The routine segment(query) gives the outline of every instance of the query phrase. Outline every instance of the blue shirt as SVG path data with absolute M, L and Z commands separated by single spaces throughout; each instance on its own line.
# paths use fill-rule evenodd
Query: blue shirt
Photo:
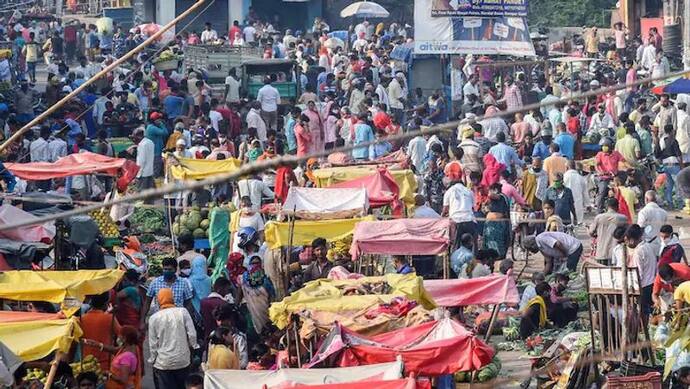
M 519 157 L 516 152 L 512 147 L 507 145 L 503 143 L 499 143 L 490 148 L 489 153 L 493 155 L 496 159 L 499 162 L 506 166 L 506 170 L 510 172 L 513 164 L 520 166 L 523 166 L 523 161 Z
M 551 154 L 549 148 L 543 141 L 538 141 L 533 148 L 532 157 L 538 156 L 542 159 L 542 161 L 547 158 Z
M 288 150 L 291 151 L 296 150 L 297 146 L 296 136 L 294 130 L 296 122 L 292 116 L 289 117 L 285 125 L 285 133 L 287 142 Z
M 2 179 L 5 183 L 7 187 L 7 191 L 8 193 L 13 191 L 16 184 L 16 180 L 14 176 L 9 170 L 5 168 L 4 164 L 0 161 L 0 179 Z
M 387 141 L 383 141 L 383 142 L 370 145 L 369 155 L 369 159 L 372 160 L 385 155 L 389 153 L 392 149 L 392 145 Z
M 100 49 L 111 49 L 113 40 L 112 35 L 99 34 L 100 44 Z
M 404 266 L 396 271 L 398 275 L 399 274 L 408 274 L 416 272 L 413 270 L 409 264 L 405 264 Z
M 362 123 L 358 123 L 355 127 L 355 138 L 353 144 L 355 146 L 364 143 L 369 142 L 374 140 L 374 136 L 372 128 L 368 124 Z M 358 159 L 367 159 L 369 155 L 369 147 L 360 147 L 352 150 L 353 158 Z
M 575 138 L 571 135 L 567 133 L 560 133 L 553 141 L 559 146 L 561 154 L 568 159 L 574 159 L 574 152 Z
M 137 98 L 139 105 L 140 110 L 144 111 L 148 111 L 149 107 L 149 97 L 151 96 L 146 96 L 144 93 L 144 89 L 140 87 L 136 89 L 134 93 Z
M 158 292 L 162 289 L 168 288 L 172 290 L 173 298 L 174 302 L 177 307 L 184 307 L 184 302 L 193 298 L 193 291 L 189 281 L 180 277 L 176 277 L 172 285 L 168 285 L 163 276 L 159 276 L 152 281 L 147 292 L 147 296 L 151 298 L 156 309 L 158 305 L 156 297 Z
M 163 103 L 165 112 L 168 117 L 173 120 L 178 117 L 182 115 L 182 109 L 184 101 L 184 98 L 177 96 L 173 95 L 169 95 L 165 97 Z
M 168 136 L 169 135 L 167 129 L 163 126 L 164 127 L 159 127 L 152 123 L 146 127 L 145 132 L 145 137 L 151 140 L 154 144 L 154 153 L 155 157 L 161 157 L 163 149 Z
M 76 136 L 83 133 L 82 129 L 78 122 L 70 118 L 69 118 L 65 120 L 65 123 L 69 128 L 67 135 L 68 137 L 68 146 L 71 148 L 76 142 Z
M 451 268 L 456 274 L 456 275 L 460 274 L 462 267 L 473 259 L 474 255 L 471 249 L 462 246 L 451 254 L 450 261 Z

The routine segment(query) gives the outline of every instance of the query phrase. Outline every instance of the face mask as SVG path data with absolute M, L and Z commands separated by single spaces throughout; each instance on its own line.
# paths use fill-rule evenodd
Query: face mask
M 163 271 L 163 277 L 165 281 L 173 281 L 175 278 L 175 273 L 174 271 L 166 270 L 167 271 Z
M 602 146 L 602 151 L 604 152 L 608 152 L 609 150 L 609 146 Z
M 561 189 L 563 187 L 563 183 L 559 181 L 555 181 L 553 184 L 553 187 L 557 189 Z
M 191 273 L 191 269 L 182 269 L 181 271 L 180 269 L 180 274 L 183 276 L 188 277 Z
M 534 167 L 532 168 L 534 172 L 538 173 L 543 169 Z

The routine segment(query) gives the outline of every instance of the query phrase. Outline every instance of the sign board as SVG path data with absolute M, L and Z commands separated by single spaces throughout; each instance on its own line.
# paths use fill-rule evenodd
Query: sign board
M 588 290 L 590 294 L 622 294 L 623 289 L 622 274 L 622 269 L 615 267 L 589 267 L 586 269 L 587 273 Z M 639 276 L 638 278 L 637 268 L 629 268 L 628 273 L 627 281 L 629 288 L 628 293 L 632 295 L 640 295 Z
M 535 56 L 534 47 L 529 35 L 529 29 L 525 18 L 519 17 L 457 17 L 453 16 L 441 17 L 432 16 L 432 5 L 436 0 L 415 0 L 414 17 L 414 27 L 415 31 L 414 54 L 453 54 L 464 55 L 468 54 L 481 55 L 509 55 L 521 57 L 530 56 Z
M 462 17 L 466 16 L 487 17 L 506 17 L 510 16 L 527 17 L 528 4 L 528 0 L 433 0 L 431 7 L 431 16 L 436 17 Z

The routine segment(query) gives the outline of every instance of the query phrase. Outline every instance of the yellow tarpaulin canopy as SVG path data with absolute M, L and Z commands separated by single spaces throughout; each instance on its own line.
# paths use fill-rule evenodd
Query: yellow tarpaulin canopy
M 313 173 L 316 179 L 316 183 L 318 187 L 327 187 L 334 184 L 355 179 L 376 173 L 377 166 L 372 165 L 360 166 L 340 167 L 326 168 L 314 170 Z M 414 195 L 417 189 L 417 185 L 414 173 L 408 169 L 406 170 L 389 170 L 399 187 L 400 191 L 399 197 L 406 205 L 414 205 Z
M 55 351 L 69 352 L 72 342 L 79 339 L 83 334 L 77 318 L 72 318 L 68 319 L 54 320 L 45 320 L 21 322 L 0 323 L 0 340 L 21 359 L 26 362 L 40 359 L 45 357 Z
M 330 242 L 343 239 L 353 234 L 355 224 L 361 221 L 372 221 L 376 219 L 373 215 L 360 218 L 325 220 L 314 221 L 304 220 L 296 220 L 294 224 L 293 237 L 292 244 L 296 246 L 310 245 L 315 238 L 320 237 L 325 239 Z M 266 241 L 271 249 L 276 249 L 289 245 L 289 222 L 278 222 L 270 221 L 265 226 L 265 235 Z
M 101 294 L 113 288 L 125 273 L 120 270 L 89 270 L 67 271 L 37 271 L 24 270 L 20 271 L 9 271 L 0 273 L 0 298 L 21 301 L 44 301 L 57 304 L 61 303 L 68 297 L 83 302 L 85 296 Z
M 395 297 L 404 296 L 417 302 L 427 309 L 432 309 L 436 307 L 432 298 L 424 288 L 422 278 L 413 274 L 402 275 L 398 274 L 387 274 L 379 277 L 365 277 L 354 280 L 341 280 L 321 279 L 309 282 L 305 286 L 279 302 L 271 304 L 269 311 L 269 316 L 276 326 L 281 329 L 287 326 L 291 314 L 304 309 L 319 311 L 333 312 L 356 311 L 379 304 L 388 303 Z M 345 295 L 343 290 L 356 288 L 364 284 L 379 283 L 383 282 L 388 283 L 387 294 L 379 295 Z
M 178 158 L 180 165 L 174 165 L 169 167 L 173 178 L 180 180 L 198 180 L 221 174 L 225 174 L 237 170 L 241 164 L 240 160 L 232 158 L 224 160 L 210 160 L 198 159 Z

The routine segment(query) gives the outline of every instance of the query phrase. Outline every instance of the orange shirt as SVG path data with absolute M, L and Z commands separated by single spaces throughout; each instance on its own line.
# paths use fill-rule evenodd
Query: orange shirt
M 684 264 L 680 263 L 670 263 L 669 266 L 673 269 L 675 278 L 680 279 L 684 281 L 690 281 L 690 267 Z M 653 295 L 657 295 L 663 290 L 669 292 L 673 292 L 674 287 L 670 284 L 667 284 L 662 281 L 661 277 L 657 274 L 654 281 L 653 286 Z
M 109 346 L 113 346 L 115 338 L 120 332 L 120 325 L 111 313 L 107 313 L 100 310 L 92 309 L 81 317 L 80 324 L 84 334 L 83 337 Z M 110 353 L 104 351 L 100 351 L 100 347 L 94 347 L 83 345 L 83 356 L 92 355 L 99 361 L 102 370 L 107 371 L 109 370 Z
M 550 186 L 554 182 L 556 174 L 559 173 L 564 174 L 567 169 L 567 159 L 561 155 L 552 154 L 552 155 L 543 160 L 543 169 L 547 172 Z

